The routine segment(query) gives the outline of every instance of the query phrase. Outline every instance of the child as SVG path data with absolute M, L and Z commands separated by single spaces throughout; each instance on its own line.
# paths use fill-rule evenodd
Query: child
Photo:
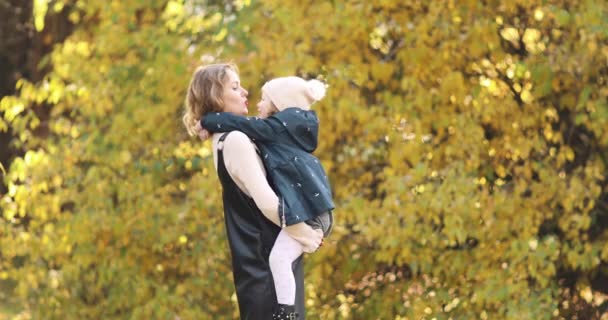
M 317 147 L 319 122 L 315 112 L 310 110 L 310 106 L 325 96 L 325 85 L 317 80 L 307 80 L 297 77 L 284 77 L 271 80 L 262 87 L 262 98 L 258 105 L 261 117 L 247 117 L 226 113 L 208 113 L 201 121 L 202 127 L 211 132 L 226 132 L 237 130 L 249 136 L 257 145 L 272 184 L 279 197 L 279 214 L 282 228 L 270 253 L 269 261 L 274 280 L 279 308 L 273 315 L 273 319 L 292 319 L 285 316 L 297 317 L 294 311 L 295 293 L 295 282 L 292 270 L 292 262 L 302 254 L 302 245 L 291 237 L 284 227 L 298 223 L 306 223 L 317 229 L 322 229 L 325 238 L 329 235 L 333 224 L 333 216 L 331 211 L 334 207 L 329 182 L 320 161 L 311 154 Z

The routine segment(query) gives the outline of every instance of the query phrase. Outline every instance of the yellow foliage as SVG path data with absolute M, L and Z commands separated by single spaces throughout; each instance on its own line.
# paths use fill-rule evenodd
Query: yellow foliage
M 230 59 L 238 64 L 252 103 L 259 99 L 261 85 L 271 77 L 295 74 L 328 82 L 328 96 L 314 107 L 322 121 L 317 155 L 322 160 L 334 188 L 337 224 L 324 249 L 307 258 L 307 314 L 310 319 L 555 319 L 572 315 L 575 308 L 567 308 L 571 293 L 560 280 L 575 273 L 577 295 L 593 310 L 600 310 L 591 281 L 607 269 L 608 257 L 606 218 L 606 149 L 608 144 L 605 63 L 607 55 L 606 3 L 590 1 L 517 1 L 494 3 L 471 1 L 376 1 L 308 2 L 267 0 L 231 2 L 151 1 L 78 2 L 67 7 L 76 31 L 50 54 L 52 70 L 39 84 L 19 79 L 16 95 L 2 98 L 0 128 L 9 127 L 14 134 L 12 144 L 24 151 L 3 175 L 8 191 L 0 200 L 2 215 L 0 278 L 17 281 L 15 293 L 32 318 L 149 319 L 211 319 L 235 317 L 236 304 L 222 219 L 221 192 L 213 168 L 211 145 L 189 138 L 179 121 L 185 90 L 192 70 L 199 64 Z M 47 2 L 36 2 L 36 28 L 40 29 Z M 40 106 L 51 109 L 47 118 L 39 118 Z M 52 10 L 59 10 L 70 1 L 56 1 Z M 48 136 L 40 136 L 39 129 L 48 129 Z

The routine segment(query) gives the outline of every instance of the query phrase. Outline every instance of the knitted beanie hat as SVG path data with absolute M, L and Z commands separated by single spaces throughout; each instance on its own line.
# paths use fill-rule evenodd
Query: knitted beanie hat
M 271 79 L 263 85 L 262 90 L 277 108 L 280 112 L 281 111 L 289 107 L 297 107 L 305 110 L 309 110 L 311 105 L 315 102 L 321 100 L 325 95 L 326 91 L 325 84 L 318 80 L 307 80 L 294 76 Z

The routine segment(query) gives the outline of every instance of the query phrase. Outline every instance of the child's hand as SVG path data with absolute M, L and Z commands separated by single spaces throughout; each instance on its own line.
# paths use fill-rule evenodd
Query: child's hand
M 194 130 L 201 140 L 203 141 L 207 140 L 210 136 L 210 135 L 209 131 L 208 131 L 201 126 L 200 122 L 201 121 L 197 122 L 194 128 Z
M 201 129 L 198 133 L 198 135 L 202 141 L 203 141 L 207 140 L 210 136 L 210 132 L 205 129 Z

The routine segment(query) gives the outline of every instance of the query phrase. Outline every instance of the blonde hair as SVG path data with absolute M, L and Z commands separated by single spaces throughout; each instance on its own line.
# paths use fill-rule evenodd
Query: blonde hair
M 270 100 L 270 105 L 272 109 L 271 110 L 269 116 L 279 112 L 280 111 L 276 105 L 271 101 Z
M 196 134 L 194 128 L 199 120 L 206 114 L 210 112 L 222 112 L 224 105 L 222 98 L 227 71 L 231 70 L 238 74 L 238 68 L 233 63 L 221 63 L 219 64 L 212 64 L 198 67 L 193 74 L 187 92 L 185 102 L 185 111 L 182 120 L 189 135 L 193 136 Z

